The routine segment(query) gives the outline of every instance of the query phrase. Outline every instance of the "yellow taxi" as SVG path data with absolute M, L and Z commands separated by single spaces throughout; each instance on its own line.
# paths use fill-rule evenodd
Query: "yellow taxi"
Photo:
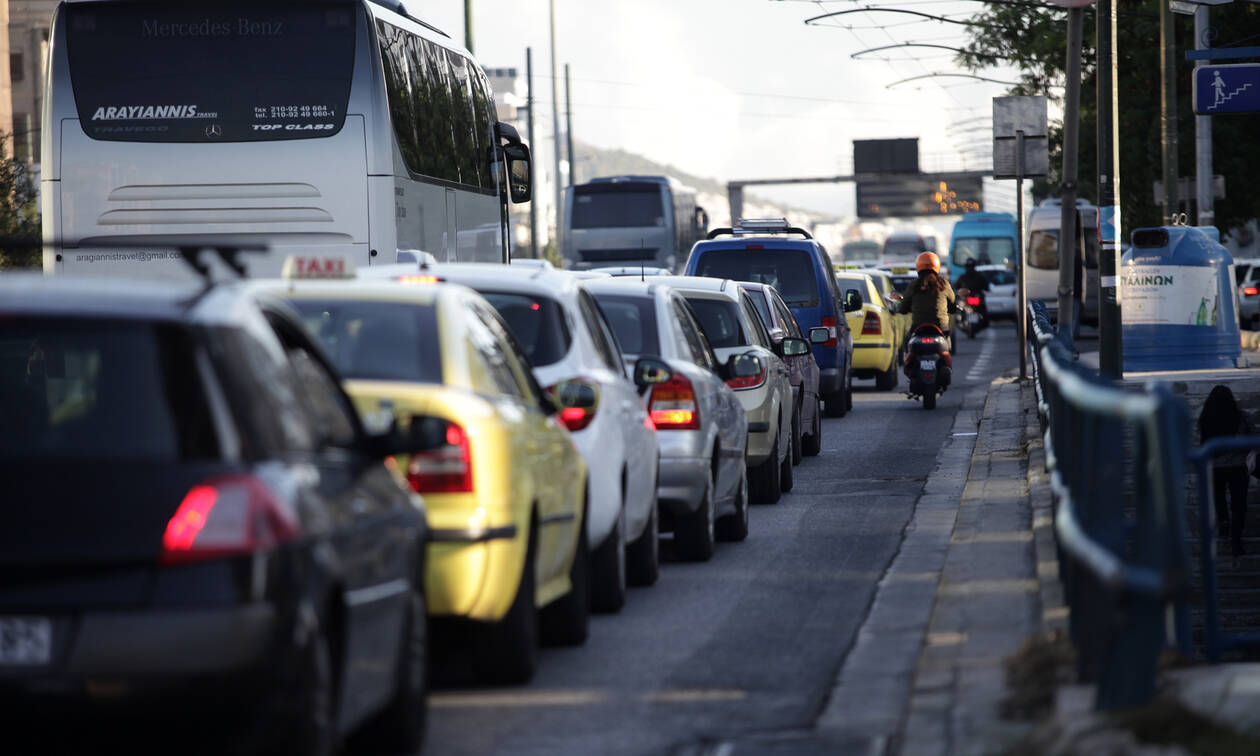
M 894 313 L 892 317 L 894 325 L 895 343 L 899 345 L 904 344 L 911 321 L 911 316 L 907 313 L 896 313 L 894 305 L 900 296 L 900 291 L 897 286 L 890 271 L 876 268 L 869 268 L 861 271 L 871 278 L 881 296 L 885 307 Z
M 472 290 L 419 276 L 406 282 L 310 279 L 355 276 L 347 271 L 302 275 L 321 266 L 286 265 L 287 281 L 260 283 L 269 293 L 289 301 L 324 348 L 367 424 L 383 428 L 392 420 L 415 442 L 416 453 L 395 463 L 409 485 L 424 497 L 430 533 L 425 580 L 427 608 L 430 617 L 474 620 L 473 655 L 480 678 L 504 682 L 529 680 L 535 670 L 538 629 L 556 643 L 580 644 L 587 636 L 586 465 L 557 418 L 559 410 L 535 382 L 528 362 L 494 308 Z
M 846 302 L 853 291 L 861 301 L 861 308 L 848 311 L 847 315 L 854 342 L 853 373 L 856 378 L 874 378 L 878 389 L 889 390 L 895 388 L 899 380 L 900 368 L 899 355 L 902 343 L 898 338 L 898 326 L 894 316 L 869 273 L 852 270 L 845 270 L 835 274 L 839 289 L 845 293 Z

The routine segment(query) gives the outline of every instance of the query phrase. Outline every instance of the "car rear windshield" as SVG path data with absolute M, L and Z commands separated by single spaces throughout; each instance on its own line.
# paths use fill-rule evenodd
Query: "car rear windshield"
M 571 337 L 560 304 L 549 298 L 503 292 L 481 292 L 507 323 L 514 336 L 524 350 L 532 365 L 536 367 L 551 365 L 561 360 L 568 353 L 571 342 Z
M 927 248 L 921 240 L 891 241 L 884 242 L 883 255 L 886 262 L 893 262 L 913 260 Z
M 954 241 L 952 256 L 952 261 L 955 265 L 962 266 L 970 259 L 981 265 L 996 264 L 1003 264 L 1014 257 L 1014 247 L 1012 239 L 1003 237 L 988 237 L 984 238 L 959 238 Z
M 799 249 L 718 249 L 704 251 L 700 258 L 695 275 L 722 278 L 766 284 L 776 288 L 786 303 L 793 307 L 808 307 L 817 306 L 819 302 L 819 287 L 812 258 L 808 251 Z
M 83 3 L 65 5 L 69 67 L 81 125 L 89 137 L 102 140 L 165 142 L 237 142 L 321 137 L 338 133 L 345 120 L 353 71 L 356 10 L 351 2 L 325 2 L 303 5 L 265 0 L 229 0 L 211 3 L 165 2 Z
M 443 383 L 440 343 L 438 333 L 436 311 L 433 305 L 371 301 L 331 299 L 327 300 L 297 299 L 291 302 L 299 312 L 308 331 L 319 340 L 340 374 L 348 379 Z
M 571 227 L 577 229 L 646 227 L 665 227 L 664 199 L 660 185 L 649 183 L 612 183 L 581 186 L 575 188 L 571 223 Z
M 847 296 L 847 290 L 856 290 L 864 304 L 868 303 L 869 295 L 865 279 L 837 276 L 837 282 L 843 294 Z
M 638 297 L 611 295 L 596 295 L 597 303 L 614 332 L 624 355 L 628 356 L 651 355 L 659 355 L 660 351 L 654 300 L 648 297 Z
M 770 307 L 765 294 L 761 291 L 748 290 L 748 293 L 761 319 L 764 326 L 768 329 L 772 328 L 774 323 L 770 311 Z
M 32 319 L 0 315 L 0 459 L 64 460 L 69 471 L 76 462 L 99 460 L 157 461 L 204 460 L 219 457 L 218 440 L 198 374 L 192 337 L 178 328 L 131 321 L 88 321 L 68 319 Z
M 714 349 L 749 345 L 749 340 L 740 323 L 738 304 L 729 300 L 686 297 L 692 308 L 706 337 Z

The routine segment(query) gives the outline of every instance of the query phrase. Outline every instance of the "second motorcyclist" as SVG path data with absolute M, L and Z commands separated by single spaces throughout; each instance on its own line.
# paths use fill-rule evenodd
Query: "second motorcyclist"
M 979 297 L 980 302 L 976 310 L 980 315 L 982 323 L 988 323 L 986 298 L 983 293 L 990 291 L 990 284 L 986 276 L 977 270 L 976 262 L 973 258 L 965 261 L 965 269 L 955 283 L 955 289 L 960 291 L 966 289 L 974 296 Z

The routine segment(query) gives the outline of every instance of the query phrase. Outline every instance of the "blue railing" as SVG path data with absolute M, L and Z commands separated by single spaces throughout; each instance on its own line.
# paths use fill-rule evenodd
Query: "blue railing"
M 1200 554 L 1204 604 L 1204 646 L 1207 660 L 1214 663 L 1220 661 L 1222 651 L 1260 647 L 1260 635 L 1252 633 L 1236 633 L 1223 631 L 1220 626 L 1219 602 L 1217 581 L 1216 526 L 1215 508 L 1212 503 L 1210 468 L 1213 460 L 1225 454 L 1260 449 L 1260 436 L 1237 436 L 1211 439 L 1191 455 L 1191 461 L 1195 464 L 1198 482 L 1200 537 Z
M 1067 339 L 1053 334 L 1043 303 L 1029 303 L 1031 360 L 1046 440 L 1047 464 L 1056 501 L 1055 530 L 1060 551 L 1060 573 L 1070 614 L 1069 629 L 1077 654 L 1080 679 L 1097 683 L 1096 707 L 1110 709 L 1144 704 L 1154 695 L 1158 657 L 1167 646 L 1166 625 L 1171 608 L 1177 645 L 1187 656 L 1190 652 L 1187 555 L 1185 538 L 1184 481 L 1188 439 L 1188 411 L 1166 388 L 1158 385 L 1142 393 L 1126 392 L 1076 363 Z

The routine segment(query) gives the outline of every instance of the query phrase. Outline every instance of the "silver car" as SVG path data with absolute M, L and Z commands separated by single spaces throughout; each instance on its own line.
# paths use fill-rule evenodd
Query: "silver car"
M 642 357 L 658 356 L 674 374 L 668 380 L 647 390 L 644 395 L 660 452 L 658 494 L 662 530 L 673 530 L 680 557 L 702 561 L 712 556 L 715 539 L 739 541 L 747 537 L 749 493 L 746 471 L 747 418 L 737 396 L 725 381 L 762 372 L 761 360 L 742 354 L 720 364 L 687 302 L 680 294 L 651 280 L 619 279 L 585 280 L 582 286 L 592 293 L 615 333 L 628 366 Z
M 760 503 L 775 503 L 793 487 L 792 447 L 799 444 L 800 428 L 793 423 L 793 393 L 788 370 L 783 360 L 774 353 L 771 338 L 757 315 L 749 294 L 736 281 L 718 278 L 677 276 L 660 278 L 661 283 L 679 291 L 692 307 L 703 330 L 719 359 L 729 359 L 739 354 L 757 355 L 764 369 L 759 375 L 729 381 L 748 417 L 748 472 L 753 501 Z M 804 351 L 809 354 L 808 343 L 792 338 Z

